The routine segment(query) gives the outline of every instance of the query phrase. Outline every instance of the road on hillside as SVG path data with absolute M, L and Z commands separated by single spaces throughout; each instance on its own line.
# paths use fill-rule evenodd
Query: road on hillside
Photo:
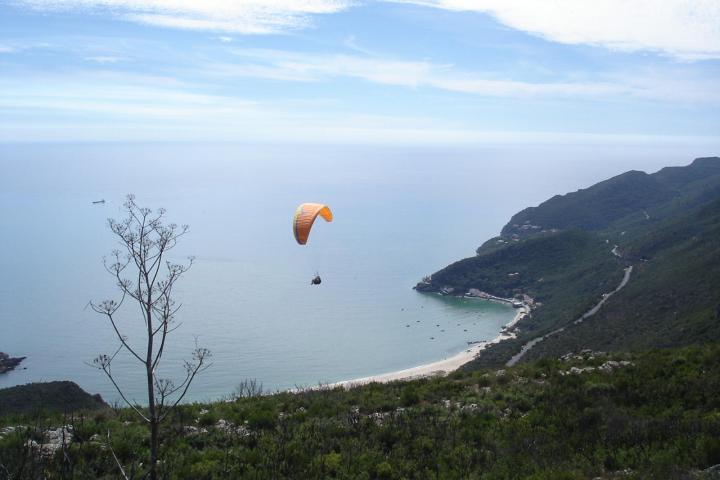
M 624 275 L 620 283 L 616 289 L 609 293 L 603 294 L 602 299 L 589 310 L 572 323 L 576 325 L 581 323 L 588 318 L 595 314 L 610 297 L 625 287 L 629 280 L 634 266 L 629 266 L 624 269 Z M 522 346 L 521 350 L 506 363 L 506 366 L 513 366 L 530 350 L 539 343 L 549 337 L 557 334 L 565 330 L 568 327 L 561 327 L 540 337 L 533 339 Z M 613 249 L 613 254 L 615 254 L 615 249 Z

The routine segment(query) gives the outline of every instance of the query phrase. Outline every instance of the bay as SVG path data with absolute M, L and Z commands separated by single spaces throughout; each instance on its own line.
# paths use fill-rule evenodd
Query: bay
M 112 353 L 117 343 L 109 324 L 87 307 L 88 301 L 118 297 L 112 279 L 102 267 L 102 258 L 118 246 L 105 224 L 108 217 L 121 218 L 124 195 L 134 193 L 140 206 L 167 208 L 169 220 L 192 226 L 172 255 L 173 262 L 194 254 L 196 262 L 180 283 L 176 298 L 183 304 L 159 375 L 180 377 L 183 361 L 197 342 L 213 351 L 212 366 L 197 379 L 187 400 L 210 400 L 229 395 L 243 379 L 256 379 L 271 390 L 346 380 L 410 367 L 448 357 L 464 349 L 469 341 L 490 340 L 513 315 L 512 308 L 496 303 L 418 294 L 410 288 L 423 276 L 472 253 L 478 245 L 498 232 L 512 214 L 558 193 L 576 190 L 632 168 L 653 171 L 663 166 L 685 164 L 702 153 L 683 146 L 662 149 L 600 146 L 558 146 L 392 147 L 388 146 L 185 144 L 0 144 L 0 349 L 14 356 L 27 356 L 20 369 L 0 377 L 0 388 L 29 382 L 69 379 L 111 401 L 119 398 L 108 380 L 88 364 L 98 353 Z M 317 224 L 306 247 L 295 245 L 290 222 L 296 205 L 307 201 L 328 203 L 334 211 L 335 222 Z M 112 368 L 130 397 L 143 404 L 143 379 L 133 358 L 120 354 Z M 143 324 L 134 307 L 125 305 L 120 326 L 133 343 L 141 341 Z M 308 285 L 316 270 L 324 280 L 319 288 Z

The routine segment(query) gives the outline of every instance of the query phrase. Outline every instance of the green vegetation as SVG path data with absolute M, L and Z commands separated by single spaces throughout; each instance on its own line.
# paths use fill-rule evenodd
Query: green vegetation
M 506 247 L 457 262 L 433 275 L 431 289 L 436 285 L 450 285 L 464 292 L 473 287 L 503 297 L 511 297 L 523 292 L 542 304 L 535 314 L 533 322 L 527 326 L 535 334 L 546 333 L 577 318 L 577 313 L 587 310 L 606 292 L 614 289 L 622 277 L 622 264 L 609 253 L 610 247 L 596 235 L 578 230 L 574 230 L 531 238 L 526 241 L 510 244 Z
M 90 395 L 73 382 L 67 381 L 57 381 L 44 383 L 36 383 L 0 389 L 0 415 L 29 414 L 36 412 L 63 412 L 79 410 L 88 410 L 106 407 L 105 403 L 99 395 Z
M 702 158 L 685 167 L 665 168 L 652 175 L 631 171 L 582 190 L 552 199 L 516 214 L 503 229 L 501 236 L 488 241 L 479 248 L 477 256 L 459 261 L 432 275 L 431 282 L 416 286 L 421 291 L 438 291 L 451 286 L 461 293 L 471 287 L 501 296 L 527 294 L 543 304 L 520 327 L 519 338 L 490 347 L 469 368 L 502 365 L 527 342 L 562 326 L 566 329 L 537 344 L 523 359 L 556 356 L 573 349 L 588 348 L 623 351 L 720 341 L 720 158 Z M 618 285 L 623 267 L 634 264 L 634 273 L 628 285 L 609 300 L 596 315 L 577 325 L 571 323 Z M 610 252 L 617 245 L 616 256 Z
M 578 228 L 590 230 L 599 230 L 624 217 L 672 198 L 672 192 L 651 175 L 637 171 L 630 171 L 588 188 L 562 196 L 556 196 L 538 206 L 526 209 L 513 216 L 508 224 L 503 229 L 502 234 L 520 233 L 524 231 L 520 228 L 528 221 L 533 225 L 538 225 L 544 228 L 555 228 L 559 229 Z
M 680 214 L 685 210 L 720 197 L 720 157 L 698 158 L 687 167 L 669 167 L 652 174 L 636 171 L 630 171 L 576 192 L 556 196 L 536 207 L 530 207 L 514 215 L 501 232 L 505 237 L 514 234 L 525 236 L 544 230 L 580 228 L 584 230 L 599 231 L 616 227 L 629 220 L 642 223 L 648 220 L 652 222 Z M 534 229 L 523 225 L 536 225 L 542 228 Z
M 616 355 L 583 353 L 564 360 L 544 360 L 499 371 L 458 372 L 448 377 L 389 384 L 373 384 L 346 391 L 341 389 L 278 394 L 210 404 L 182 405 L 166 425 L 160 452 L 160 476 L 173 479 L 245 478 L 252 479 L 277 478 L 491 479 L 682 478 L 713 478 L 709 468 L 720 463 L 720 361 L 720 345 Z M 73 425 L 74 436 L 65 449 L 45 458 L 33 455 L 26 445 L 29 437 L 38 438 L 37 429 L 17 430 L 0 438 L 0 461 L 12 478 L 117 478 L 119 470 L 112 457 L 113 450 L 128 473 L 140 479 L 149 454 L 147 429 L 128 408 L 65 416 L 0 419 L 0 431 L 6 425 Z M 594 370 L 571 373 L 573 368 Z
M 528 359 L 570 350 L 580 347 L 603 349 L 623 350 L 705 343 L 720 340 L 720 200 L 691 210 L 688 214 L 662 222 L 653 230 L 643 232 L 626 241 L 623 253 L 628 257 L 638 259 L 632 281 L 606 304 L 591 321 L 566 330 L 562 335 L 551 337 L 537 345 L 528 355 Z

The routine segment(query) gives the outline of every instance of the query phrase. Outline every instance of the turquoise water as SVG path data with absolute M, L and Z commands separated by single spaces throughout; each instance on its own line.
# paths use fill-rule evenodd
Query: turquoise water
M 553 195 L 583 187 L 631 168 L 653 170 L 665 165 L 688 163 L 696 152 L 675 150 L 629 152 L 625 149 L 536 147 L 453 149 L 423 148 L 177 144 L 0 145 L 0 350 L 27 358 L 22 369 L 0 377 L 0 387 L 35 381 L 70 379 L 110 400 L 118 398 L 106 377 L 86 364 L 99 353 L 111 353 L 116 343 L 109 325 L 86 306 L 88 301 L 116 297 L 112 279 L 102 268 L 101 259 L 117 247 L 105 224 L 107 217 L 120 218 L 124 195 L 132 191 L 141 205 L 167 208 L 169 220 L 190 224 L 191 230 L 174 252 L 176 259 L 195 254 L 197 262 L 180 283 L 176 298 L 184 305 L 178 316 L 182 326 L 173 333 L 160 376 L 178 376 L 181 362 L 197 341 L 213 351 L 212 365 L 195 383 L 188 400 L 215 399 L 230 394 L 241 380 L 255 377 L 271 390 L 349 379 L 401 369 L 451 356 L 465 348 L 468 341 L 492 339 L 513 315 L 512 309 L 500 304 L 419 294 L 410 288 L 423 276 L 455 260 L 470 255 L 483 240 L 497 233 L 513 212 Z M 294 244 L 290 220 L 297 204 L 304 201 L 326 202 L 333 208 L 335 222 L 317 224 L 306 248 Z M 143 402 L 143 381 L 131 357 L 119 356 L 113 370 L 131 397 Z M 128 305 L 120 323 L 131 342 L 142 338 L 143 322 Z M 316 270 L 323 276 L 322 286 L 312 287 L 308 284 Z M 104 206 L 90 203 L 104 197 Z

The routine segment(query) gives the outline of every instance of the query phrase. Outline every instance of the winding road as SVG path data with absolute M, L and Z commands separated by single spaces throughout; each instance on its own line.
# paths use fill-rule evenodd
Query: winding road
M 580 324 L 585 320 L 595 314 L 610 297 L 625 287 L 629 280 L 634 266 L 629 266 L 624 269 L 624 276 L 617 288 L 612 292 L 604 294 L 601 300 L 589 310 L 573 322 L 574 325 Z M 533 339 L 522 346 L 521 350 L 506 363 L 506 366 L 513 366 L 531 349 L 537 344 L 549 337 L 557 334 L 565 330 L 568 327 L 564 326 L 550 332 L 540 337 Z M 617 256 L 614 248 L 612 253 Z

